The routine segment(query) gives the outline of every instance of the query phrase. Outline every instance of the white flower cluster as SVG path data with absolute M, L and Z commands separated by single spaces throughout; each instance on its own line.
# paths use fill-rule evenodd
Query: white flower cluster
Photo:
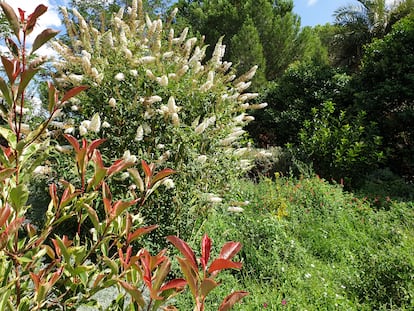
M 97 133 L 100 131 L 101 125 L 101 121 L 100 117 L 98 113 L 95 113 L 92 118 L 91 120 L 86 120 L 82 121 L 79 127 L 79 132 L 81 136 L 85 136 L 88 132 L 89 131 Z M 107 126 L 107 124 L 104 125 Z

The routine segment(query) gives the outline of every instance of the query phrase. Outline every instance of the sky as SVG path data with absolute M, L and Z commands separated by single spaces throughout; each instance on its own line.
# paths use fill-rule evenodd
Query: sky
M 294 0 L 294 12 L 298 14 L 301 18 L 301 26 L 314 26 L 320 24 L 333 23 L 334 20 L 333 15 L 334 11 L 339 8 L 345 6 L 358 4 L 357 0 Z M 387 4 L 392 4 L 395 0 L 387 0 Z

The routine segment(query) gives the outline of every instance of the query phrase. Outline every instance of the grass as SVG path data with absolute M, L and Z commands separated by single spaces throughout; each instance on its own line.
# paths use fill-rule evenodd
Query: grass
M 257 183 L 242 181 L 237 186 L 237 191 L 228 194 L 227 201 L 250 201 L 242 213 L 229 213 L 224 205 L 213 211 L 203 225 L 201 232 L 207 232 L 214 240 L 214 245 L 219 245 L 229 240 L 241 241 L 244 245 L 239 258 L 244 264 L 242 271 L 231 271 L 223 276 L 222 285 L 211 294 L 208 310 L 216 310 L 221 300 L 233 290 L 247 290 L 251 294 L 235 307 L 236 310 L 411 310 L 414 306 L 414 204 L 410 201 L 387 199 L 385 208 L 379 208 L 377 203 L 344 191 L 340 185 L 332 185 L 317 177 L 298 180 L 291 178 L 264 179 Z M 178 309 L 185 310 L 189 304 L 189 297 L 183 296 L 178 299 Z M 199 241 L 201 237 L 194 237 L 194 241 Z

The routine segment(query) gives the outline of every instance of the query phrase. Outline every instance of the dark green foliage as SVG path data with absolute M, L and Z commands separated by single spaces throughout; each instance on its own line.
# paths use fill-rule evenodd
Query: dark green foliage
M 312 116 L 311 109 L 314 107 L 320 107 L 324 101 L 330 100 L 343 104 L 338 108 L 343 109 L 343 105 L 347 102 L 346 93 L 350 77 L 332 68 L 325 64 L 318 65 L 310 62 L 305 62 L 292 65 L 276 83 L 269 84 L 260 101 L 268 103 L 268 107 L 255 113 L 256 120 L 248 125 L 248 130 L 254 138 L 261 146 L 276 145 L 282 146 L 288 143 L 297 143 L 297 135 L 304 121 Z
M 331 102 L 325 102 L 321 109 L 315 108 L 312 109 L 312 118 L 304 122 L 303 127 L 299 132 L 299 142 L 296 146 L 291 146 L 293 154 L 300 160 L 306 163 L 311 163 L 316 173 L 327 179 L 333 179 L 337 181 L 341 179 L 345 179 L 347 186 L 354 186 L 361 181 L 365 174 L 378 166 L 384 160 L 385 156 L 381 150 L 382 140 L 377 134 L 376 124 L 365 122 L 366 115 L 363 111 L 359 112 L 357 116 L 349 116 L 343 111 L 335 111 L 335 104 Z
M 267 80 L 272 80 L 281 75 L 289 64 L 309 54 L 314 49 L 307 46 L 315 46 L 310 31 L 301 31 L 299 17 L 293 13 L 293 1 L 276 1 L 262 0 L 236 1 L 232 0 L 220 1 L 215 0 L 197 1 L 180 0 L 177 4 L 180 14 L 176 21 L 177 28 L 189 27 L 192 32 L 205 35 L 205 43 L 210 45 L 207 55 L 212 52 L 212 48 L 217 40 L 224 35 L 223 43 L 227 46 L 226 57 L 236 63 L 244 63 L 254 54 L 245 47 L 240 48 L 240 37 L 242 32 L 246 32 L 248 26 L 248 33 L 257 32 L 260 43 L 256 42 L 256 34 L 252 37 L 244 37 L 243 43 L 253 47 L 253 51 L 258 51 L 256 62 L 259 66 L 259 73 L 256 77 L 256 84 L 261 83 L 263 72 Z M 260 66 L 262 62 L 259 44 L 261 44 L 266 66 Z
M 247 72 L 251 68 L 256 65 L 259 67 L 254 79 L 254 88 L 258 89 L 262 85 L 266 82 L 265 73 L 266 69 L 266 65 L 263 53 L 263 48 L 259 38 L 259 34 L 251 18 L 247 18 L 244 22 L 238 33 L 233 36 L 231 40 L 231 47 L 236 53 L 233 52 L 230 59 L 236 67 L 239 72 Z
M 366 110 L 368 119 L 378 122 L 386 147 L 391 148 L 390 167 L 402 175 L 414 177 L 414 163 L 413 159 L 414 145 L 414 63 L 414 16 L 413 14 L 396 23 L 391 32 L 382 39 L 377 40 L 367 46 L 360 74 L 356 77 L 355 82 L 357 108 Z

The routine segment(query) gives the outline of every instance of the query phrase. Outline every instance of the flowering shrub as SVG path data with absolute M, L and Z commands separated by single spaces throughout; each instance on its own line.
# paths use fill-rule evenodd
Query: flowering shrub
M 26 89 L 45 60 L 36 58 L 34 52 L 57 34 L 54 30 L 46 29 L 35 38 L 30 53 L 26 47 L 26 39 L 32 32 L 38 18 L 46 12 L 47 7 L 41 4 L 28 16 L 19 9 L 19 18 L 8 4 L 0 2 L 15 39 L 6 38 L 11 53 L 1 58 L 7 81 L 0 76 L 0 89 L 3 101 L 1 116 L 7 124 L 0 126 L 2 141 L 0 152 L 0 310 L 75 310 L 82 305 L 93 306 L 103 309 L 95 299 L 95 294 L 107 288 L 113 288 L 116 293 L 108 310 L 123 310 L 126 301 L 130 310 L 144 310 L 175 309 L 168 300 L 183 289 L 189 282 L 186 271 L 182 270 L 187 279 L 173 279 L 169 276 L 171 261 L 166 255 L 166 249 L 153 256 L 147 249 L 134 250 L 133 243 L 147 233 L 156 229 L 158 225 L 144 226 L 130 210 L 134 206 L 140 210 L 157 187 L 164 183 L 168 186 L 168 177 L 175 172 L 167 168 L 156 172 L 155 165 L 141 160 L 142 173 L 135 166 L 136 158 L 126 151 L 121 159 L 105 161 L 99 149 L 106 140 L 98 139 L 90 141 L 85 138 L 80 141 L 70 134 L 63 135 L 73 152 L 76 171 L 76 181 L 59 180 L 59 184 L 51 183 L 49 187 L 50 201 L 42 223 L 38 226 L 34 225 L 27 216 L 30 210 L 28 185 L 35 176 L 47 170 L 44 161 L 48 159 L 51 146 L 47 130 L 59 113 L 72 98 L 85 90 L 86 86 L 76 86 L 60 93 L 52 83 L 48 84 L 47 119 L 39 124 L 32 124 L 33 129 L 25 124 Z M 136 186 L 140 189 L 140 195 L 132 194 L 123 200 L 113 197 L 109 181 L 127 171 L 132 175 Z M 211 263 L 209 272 L 215 273 L 228 268 L 240 268 L 241 264 L 230 261 L 240 248 L 239 243 L 229 242 L 238 246 Z M 73 219 L 77 224 L 77 232 L 70 232 L 70 236 L 56 234 L 55 228 Z M 226 298 L 220 310 L 227 310 L 247 293 L 235 292 Z M 101 118 L 97 115 L 83 125 L 86 130 L 99 131 Z M 178 247 L 182 247 L 184 242 L 174 236 L 169 237 Z M 204 310 L 204 300 L 196 305 L 195 310 Z M 102 216 L 97 213 L 100 207 L 103 211 Z M 228 250 L 226 244 L 223 249 Z
M 54 47 L 61 58 L 55 65 L 57 71 L 55 79 L 61 90 L 81 83 L 90 86 L 78 100 L 72 100 L 72 110 L 66 112 L 72 116 L 76 135 L 93 137 L 100 127 L 102 134 L 110 139 L 102 146 L 103 154 L 109 158 L 121 157 L 125 150 L 138 157 L 162 167 L 174 167 L 179 173 L 165 185 L 171 189 L 169 198 L 152 196 L 159 212 L 157 220 L 173 226 L 174 231 L 179 230 L 177 222 L 183 221 L 187 230 L 193 224 L 187 223 L 186 216 L 191 221 L 189 210 L 200 212 L 210 204 L 217 202 L 229 185 L 229 179 L 239 176 L 250 166 L 250 161 L 242 157 L 246 150 L 246 143 L 239 139 L 244 136 L 243 126 L 253 119 L 247 112 L 251 109 L 263 108 L 266 104 L 248 104 L 259 94 L 246 92 L 257 67 L 237 78 L 232 74 L 231 63 L 222 60 L 225 48 L 219 41 L 210 60 L 204 60 L 206 46 L 201 42 L 198 46 L 196 38 L 187 38 L 187 29 L 177 36 L 171 26 L 176 10 L 164 24 L 160 19 L 152 20 L 142 12 L 142 2 L 135 0 L 130 8 L 115 15 L 105 29 L 99 30 L 89 23 L 75 10 L 62 10 L 69 40 L 55 42 Z M 143 210 L 144 219 L 149 220 L 152 216 Z M 127 186 L 127 178 L 122 187 Z

